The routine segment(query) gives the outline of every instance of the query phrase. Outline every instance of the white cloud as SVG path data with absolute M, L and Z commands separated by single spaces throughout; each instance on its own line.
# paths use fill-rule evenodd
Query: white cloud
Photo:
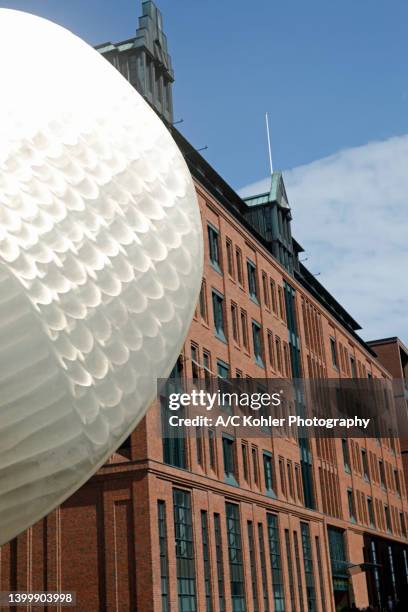
M 284 172 L 285 182 L 294 217 L 292 224 L 293 234 L 306 250 L 305 256 L 309 258 L 305 265 L 314 273 L 321 272 L 320 281 L 363 327 L 361 334 L 365 340 L 396 335 L 408 344 L 408 135 L 341 151 L 329 157 Z M 239 190 L 242 196 L 268 191 L 270 180 L 266 179 Z

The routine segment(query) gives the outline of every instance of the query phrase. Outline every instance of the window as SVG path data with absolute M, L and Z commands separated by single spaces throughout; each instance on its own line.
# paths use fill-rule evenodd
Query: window
M 347 439 L 342 439 L 342 446 L 343 456 L 344 468 L 347 473 L 350 473 L 350 459 L 349 452 L 348 443 Z
M 324 584 L 323 569 L 321 553 L 320 541 L 318 536 L 315 536 L 316 553 L 318 569 L 319 577 L 319 581 L 321 601 L 322 610 L 326 610 L 325 599 L 325 591 Z
M 273 484 L 273 471 L 272 456 L 268 453 L 264 452 L 263 455 L 264 477 L 265 481 L 265 487 L 267 495 L 275 496 Z
M 382 460 L 379 460 L 379 464 L 380 478 L 381 487 L 384 489 L 386 489 L 386 481 L 385 476 L 384 465 Z
M 357 373 L 355 360 L 354 358 L 350 356 L 351 375 L 353 378 L 357 378 Z
M 367 497 L 367 507 L 368 511 L 369 523 L 371 527 L 375 527 L 375 520 L 373 504 L 372 499 L 371 497 Z
M 238 283 L 242 286 L 244 285 L 243 280 L 243 272 L 242 259 L 242 255 L 241 251 L 237 246 L 236 251 L 236 261 L 237 277 Z
M 294 544 L 295 556 L 297 575 L 298 585 L 298 593 L 300 605 L 300 609 L 304 611 L 303 581 L 301 569 L 302 563 L 300 557 L 300 553 L 298 539 L 298 535 L 295 530 L 293 533 Z
M 185 439 L 181 436 L 176 434 L 174 430 L 175 428 L 170 426 L 169 421 L 170 412 L 167 405 L 167 401 L 165 398 L 161 398 L 161 417 L 162 425 L 163 447 L 163 460 L 166 464 L 185 469 L 187 466 L 187 461 L 185 445 Z
M 401 533 L 405 536 L 403 537 L 407 537 L 406 525 L 404 515 L 401 511 L 399 514 L 400 521 Z M 408 583 L 408 580 L 407 581 Z
M 244 347 L 249 351 L 248 330 L 248 326 L 247 315 L 246 311 L 245 311 L 241 309 L 241 318 L 242 338 L 242 342 Z
M 265 272 L 262 272 L 262 276 L 263 296 L 265 305 L 267 309 L 270 309 L 270 296 L 268 284 L 268 280 L 267 276 Z
M 196 612 L 196 607 L 195 565 L 191 504 L 191 497 L 190 493 L 183 490 L 173 489 L 175 546 L 179 612 Z
M 362 463 L 363 471 L 363 475 L 365 480 L 368 481 L 370 480 L 369 475 L 369 471 L 367 453 L 365 449 L 361 449 Z
M 241 446 L 242 450 L 242 456 L 243 472 L 244 478 L 247 482 L 249 481 L 248 462 L 248 449 L 247 444 L 243 443 L 242 444 Z
M 168 560 L 167 537 L 166 508 L 165 502 L 160 500 L 158 502 L 158 526 L 159 540 L 160 562 L 161 587 L 162 607 L 162 612 L 169 612 L 169 577 Z
M 207 298 L 206 287 L 206 283 L 203 279 L 201 287 L 199 300 L 200 308 L 200 315 L 202 319 L 206 322 L 208 322 Z
M 204 464 L 203 434 L 203 431 L 201 427 L 196 427 L 196 446 L 197 462 L 202 468 Z
M 229 365 L 221 360 L 217 360 L 217 373 L 219 377 L 225 379 L 229 377 Z
M 269 546 L 270 560 L 272 577 L 272 581 L 274 604 L 274 608 L 275 612 L 284 612 L 285 608 L 285 598 L 282 574 L 281 561 L 280 542 L 277 516 L 267 513 L 267 523 Z
M 216 471 L 216 441 L 215 434 L 214 430 L 210 429 L 208 430 L 209 444 L 209 450 L 210 468 L 214 471 Z
M 286 321 L 286 314 L 284 300 L 283 294 L 283 290 L 281 286 L 278 286 L 278 297 L 279 311 L 279 315 L 282 320 Z
M 304 567 L 306 582 L 307 606 L 309 612 L 316 612 L 316 602 L 314 578 L 314 571 L 310 535 L 309 524 L 301 522 L 301 531 L 303 555 Z
M 279 472 L 280 478 L 282 495 L 283 494 L 286 498 L 287 494 L 286 481 L 285 476 L 284 463 L 284 459 L 280 457 L 278 462 L 279 464 Z
M 211 380 L 211 356 L 209 352 L 204 350 L 203 353 L 203 365 L 204 379 L 206 384 L 206 388 L 209 388 Z
M 252 460 L 253 476 L 254 482 L 258 487 L 259 481 L 259 475 L 258 456 L 257 449 L 253 447 L 252 448 Z
M 227 264 L 228 268 L 228 274 L 233 278 L 235 278 L 234 266 L 233 249 L 232 243 L 230 239 L 227 238 L 226 241 Z
M 257 578 L 256 559 L 254 543 L 253 523 L 249 520 L 247 523 L 248 536 L 249 550 L 250 562 L 251 582 L 252 586 L 253 606 L 254 612 L 259 612 L 257 590 Z
M 213 290 L 212 295 L 213 304 L 214 324 L 216 337 L 226 343 L 226 339 L 224 323 L 224 300 L 222 295 L 217 292 Z
M 243 564 L 241 535 L 239 513 L 239 509 L 237 505 L 230 503 L 226 503 L 226 523 L 227 527 L 228 547 L 230 572 L 231 590 L 232 612 L 245 612 L 246 608 L 245 597 Z
M 279 339 L 276 335 L 275 338 L 275 352 L 277 363 L 277 368 L 280 373 L 282 373 L 282 361 L 281 344 L 280 337 Z
M 200 364 L 199 363 L 199 351 L 198 346 L 192 343 L 191 346 L 191 356 L 192 378 L 197 380 L 200 376 L 199 371 Z
M 268 352 L 269 362 L 273 369 L 274 368 L 275 368 L 274 356 L 273 335 L 272 333 L 269 329 L 267 332 Z
M 256 321 L 252 321 L 252 331 L 254 351 L 254 355 L 255 361 L 260 367 L 264 368 L 263 356 L 263 352 L 262 331 L 261 327 Z
M 263 527 L 262 523 L 258 523 L 258 538 L 260 555 L 262 578 L 263 595 L 264 605 L 264 612 L 269 612 L 269 601 L 267 576 L 266 567 L 266 560 L 264 540 L 264 536 Z
M 236 485 L 235 472 L 234 449 L 235 442 L 233 438 L 224 434 L 222 438 L 223 449 L 224 471 L 226 481 L 231 481 Z
M 390 512 L 388 505 L 385 505 L 384 508 L 386 523 L 386 527 L 388 532 L 391 533 L 392 531 L 391 521 Z
M 212 265 L 217 271 L 221 273 L 220 249 L 219 248 L 219 235 L 218 231 L 214 228 L 208 224 L 209 255 L 210 261 Z
M 294 491 L 293 477 L 292 468 L 292 464 L 289 460 L 287 463 L 287 472 L 289 489 L 289 493 L 291 498 L 293 499 L 295 498 Z
M 352 522 L 356 522 L 353 493 L 351 488 L 347 490 L 348 509 L 349 513 L 349 517 Z
M 258 302 L 258 296 L 257 277 L 256 266 L 249 260 L 247 260 L 247 264 L 248 284 L 249 294 L 252 300 Z
M 205 593 L 206 601 L 206 612 L 212 612 L 212 597 L 211 574 L 210 559 L 209 554 L 208 531 L 208 519 L 206 511 L 201 511 L 201 519 L 202 541 L 202 550 L 204 570 Z
M 400 482 L 399 473 L 397 469 L 394 469 L 394 476 L 396 491 L 399 496 L 401 496 L 401 491 Z
M 284 341 L 283 349 L 284 357 L 285 373 L 286 377 L 290 377 L 291 375 L 291 366 L 290 361 L 288 344 Z
M 295 466 L 295 475 L 297 491 L 297 494 L 299 501 L 303 502 L 303 490 L 301 472 L 300 466 L 297 463 Z
M 233 338 L 236 343 L 239 344 L 239 336 L 238 315 L 238 309 L 237 305 L 233 302 L 231 302 L 231 312 L 232 326 Z
M 224 564 L 222 542 L 220 515 L 216 513 L 214 516 L 214 530 L 216 549 L 217 576 L 218 584 L 218 594 L 219 608 L 220 612 L 225 612 L 225 596 L 224 573 Z
M 332 359 L 332 363 L 335 368 L 338 369 L 338 364 L 337 349 L 336 342 L 334 338 L 330 337 L 330 346 Z
M 271 299 L 271 303 L 272 309 L 275 314 L 277 314 L 277 303 L 276 290 L 276 286 L 275 281 L 271 279 L 270 281 Z
M 288 569 L 289 587 L 290 598 L 291 606 L 292 611 L 296 609 L 295 598 L 294 573 L 293 569 L 292 554 L 290 540 L 290 534 L 288 529 L 285 529 L 285 540 L 287 560 Z

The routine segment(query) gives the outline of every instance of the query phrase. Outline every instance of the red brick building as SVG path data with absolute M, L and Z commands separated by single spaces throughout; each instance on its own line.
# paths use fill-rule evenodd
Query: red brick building
M 338 611 L 355 602 L 357 606 L 385 606 L 387 598 L 408 600 L 408 506 L 399 441 L 388 439 L 314 439 L 300 441 L 294 437 L 238 439 L 230 429 L 217 437 L 211 429 L 197 429 L 197 436 L 180 439 L 163 438 L 161 410 L 153 407 L 126 443 L 92 479 L 57 510 L 0 550 L 0 590 L 76 590 L 78 610 L 161 612 L 196 611 L 209 612 Z M 391 373 L 357 334 L 358 324 L 299 261 L 300 245 L 291 237 L 291 212 L 281 174 L 273 173 L 270 191 L 244 202 L 178 132 L 169 126 L 186 158 L 195 181 L 202 216 L 205 251 L 205 268 L 202 289 L 194 320 L 174 372 L 179 378 L 234 377 L 377 378 L 391 381 Z M 159 111 L 170 104 L 172 74 L 159 15 L 152 2 L 146 2 L 137 39 L 101 48 L 125 75 L 132 67 L 143 65 L 144 83 L 137 81 L 140 91 L 154 83 L 154 93 L 146 97 Z

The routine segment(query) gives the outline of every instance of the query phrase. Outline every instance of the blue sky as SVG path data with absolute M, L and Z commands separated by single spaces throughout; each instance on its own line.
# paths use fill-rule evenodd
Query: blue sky
M 283 170 L 294 215 L 293 233 L 306 249 L 307 265 L 362 325 L 364 338 L 398 335 L 408 344 L 408 253 L 406 238 L 408 234 L 408 38 L 406 34 L 408 3 L 404 0 L 344 0 L 340 2 L 294 0 L 249 2 L 245 0 L 156 0 L 162 11 L 177 80 L 174 89 L 175 119 L 185 119 L 180 129 L 197 148 L 208 145 L 205 157 L 233 187 L 251 193 L 268 187 L 268 163 L 264 118 L 265 110 L 270 115 L 274 168 Z M 141 0 L 11 0 L 0 2 L 1 6 L 28 11 L 49 18 L 68 28 L 92 44 L 127 39 L 135 33 Z
M 175 98 L 175 116 L 185 119 L 181 129 L 197 148 L 208 144 L 207 158 L 234 187 L 250 183 L 264 176 L 268 169 L 265 139 L 264 112 L 270 113 L 274 164 L 278 168 L 290 168 L 328 155 L 339 149 L 406 132 L 408 93 L 408 38 L 406 34 L 408 7 L 406 0 L 344 0 L 340 2 L 292 0 L 251 2 L 240 0 L 157 0 L 163 16 L 176 75 Z M 133 36 L 140 11 L 140 0 L 68 0 L 10 0 L 0 2 L 1 6 L 29 11 L 49 18 L 69 28 L 92 44 L 109 40 L 121 40 Z

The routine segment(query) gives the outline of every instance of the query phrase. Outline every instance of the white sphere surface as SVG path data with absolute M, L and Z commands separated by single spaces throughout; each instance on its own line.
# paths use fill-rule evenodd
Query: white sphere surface
M 202 279 L 202 228 L 194 186 L 184 159 L 163 123 L 135 90 L 103 57 L 73 34 L 46 20 L 17 11 L 0 9 L 0 371 L 0 543 L 4 543 L 54 509 L 93 474 L 133 430 L 156 396 L 156 378 L 167 377 L 179 354 L 192 318 Z

